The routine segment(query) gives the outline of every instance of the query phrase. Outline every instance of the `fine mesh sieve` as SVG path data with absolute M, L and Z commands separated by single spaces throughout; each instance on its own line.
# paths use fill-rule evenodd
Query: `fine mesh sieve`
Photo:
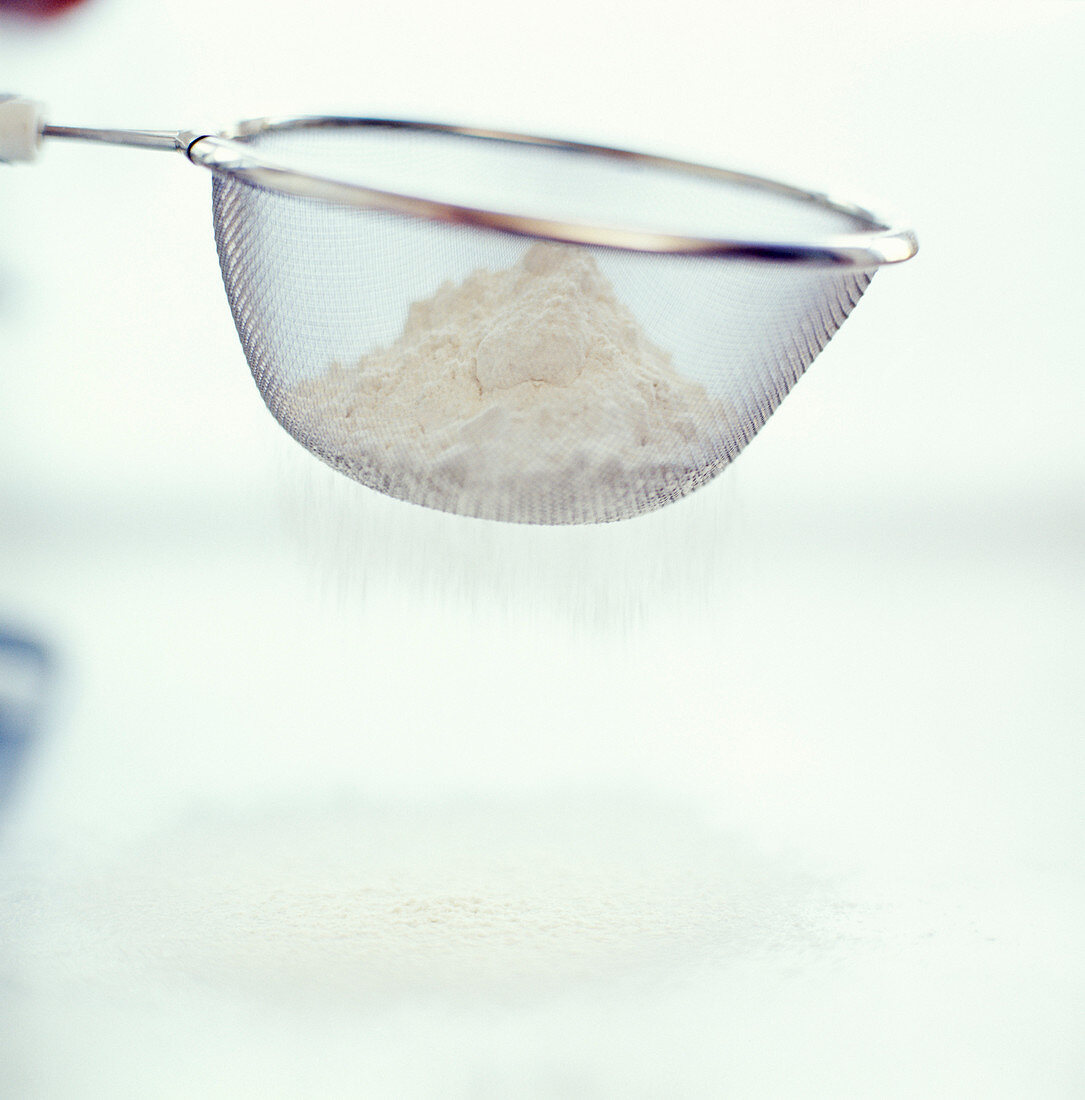
M 40 125 L 39 134 L 177 149 L 212 171 L 214 229 L 224 283 L 245 354 L 265 403 L 290 435 L 331 466 L 373 489 L 415 503 L 481 518 L 551 524 L 627 519 L 674 501 L 716 476 L 752 438 L 850 313 L 880 265 L 907 260 L 916 250 L 915 238 L 853 205 L 758 177 L 595 146 L 433 124 L 350 118 L 304 118 L 250 121 L 220 135 L 147 131 L 91 131 Z M 590 284 L 608 311 L 588 340 L 585 362 L 604 362 L 609 374 L 580 371 L 567 386 L 553 386 L 528 363 L 516 387 L 484 392 L 478 346 L 457 346 L 452 360 L 426 359 L 422 351 L 461 336 L 446 328 L 403 343 L 436 294 L 446 303 L 474 288 L 522 286 L 548 309 Z M 432 397 L 454 384 L 463 387 L 473 417 L 444 423 Z M 499 321 L 472 308 L 474 335 Z M 616 331 L 625 342 L 625 359 L 612 353 Z M 532 328 L 531 311 L 518 310 L 520 327 Z M 616 386 L 631 395 L 624 405 L 612 398 Z M 642 349 L 640 360 L 628 361 L 628 347 Z

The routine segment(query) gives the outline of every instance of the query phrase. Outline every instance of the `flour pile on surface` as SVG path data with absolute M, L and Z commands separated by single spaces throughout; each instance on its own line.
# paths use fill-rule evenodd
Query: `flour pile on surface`
M 510 270 L 477 270 L 459 284 L 445 283 L 431 298 L 412 304 L 400 339 L 350 365 L 333 363 L 323 374 L 298 384 L 287 396 L 279 418 L 300 428 L 314 450 L 338 469 L 382 492 L 432 507 L 490 519 L 555 524 L 615 520 L 646 512 L 687 493 L 714 475 L 727 458 L 715 451 L 724 409 L 701 385 L 676 373 L 668 354 L 648 339 L 585 249 L 537 242 Z

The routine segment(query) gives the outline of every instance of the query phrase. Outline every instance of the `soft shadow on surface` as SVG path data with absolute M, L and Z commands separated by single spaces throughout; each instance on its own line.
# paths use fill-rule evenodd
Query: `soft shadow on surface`
M 91 871 L 81 870 L 25 885 L 20 897 L 10 898 L 7 961 L 13 983 L 40 988 L 91 984 L 107 991 L 195 984 L 211 994 L 380 1006 L 390 997 L 444 995 L 532 999 L 584 983 L 638 981 L 685 965 L 807 950 L 832 939 L 833 909 L 822 885 L 672 806 L 586 793 L 504 801 L 370 802 L 351 797 L 337 802 L 268 804 L 249 812 L 208 811 Z

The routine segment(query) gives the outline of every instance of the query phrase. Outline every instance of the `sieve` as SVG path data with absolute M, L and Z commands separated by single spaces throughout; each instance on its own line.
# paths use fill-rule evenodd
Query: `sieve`
M 372 489 L 410 502 L 478 518 L 543 524 L 592 523 L 632 518 L 679 499 L 714 478 L 748 444 L 851 312 L 879 268 L 907 260 L 917 252 L 916 235 L 857 204 L 758 175 L 600 145 L 440 123 L 340 116 L 260 118 L 218 132 L 93 129 L 48 124 L 36 103 L 11 96 L 0 100 L 0 161 L 32 161 L 46 137 L 173 151 L 211 172 L 214 233 L 224 285 L 240 341 L 263 401 L 287 433 L 330 466 Z M 523 434 L 488 464 L 465 460 L 470 441 L 436 461 L 431 452 L 436 433 L 397 415 L 352 428 L 349 407 L 320 401 L 320 387 L 333 363 L 343 376 L 396 345 L 413 307 L 484 272 L 510 272 L 539 241 L 587 256 L 629 319 L 697 397 L 684 411 L 682 432 L 663 435 L 641 426 L 635 462 L 606 453 L 614 433 L 626 431 L 621 409 L 591 418 L 605 396 L 585 389 L 575 410 L 588 427 L 580 433 L 551 425 L 547 439 Z M 562 449 L 551 468 L 534 460 L 545 444 Z M 654 411 L 640 400 L 636 413 L 647 424 Z M 525 386 L 541 387 L 528 370 Z

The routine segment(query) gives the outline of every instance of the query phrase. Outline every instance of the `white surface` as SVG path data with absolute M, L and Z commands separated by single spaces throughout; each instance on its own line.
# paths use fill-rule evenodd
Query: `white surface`
M 439 8 L 268 11 L 268 4 L 158 6 L 100 0 L 47 32 L 0 22 L 0 61 L 11 89 L 48 100 L 57 122 L 161 127 L 265 113 L 343 110 L 462 119 L 657 148 L 889 198 L 918 226 L 923 251 L 913 264 L 880 274 L 848 323 L 736 465 L 712 486 L 652 517 L 599 530 L 533 531 L 460 521 L 374 497 L 321 469 L 274 427 L 249 380 L 218 281 L 202 174 L 164 154 L 57 147 L 1 178 L 0 317 L 0 610 L 53 638 L 67 673 L 51 732 L 6 819 L 0 863 L 0 1093 L 18 1096 L 516 1095 L 1077 1096 L 1083 1091 L 1082 642 L 1082 380 L 1078 319 L 1080 7 L 764 8 L 726 20 L 693 4 L 631 11 L 618 23 L 595 6 Z

